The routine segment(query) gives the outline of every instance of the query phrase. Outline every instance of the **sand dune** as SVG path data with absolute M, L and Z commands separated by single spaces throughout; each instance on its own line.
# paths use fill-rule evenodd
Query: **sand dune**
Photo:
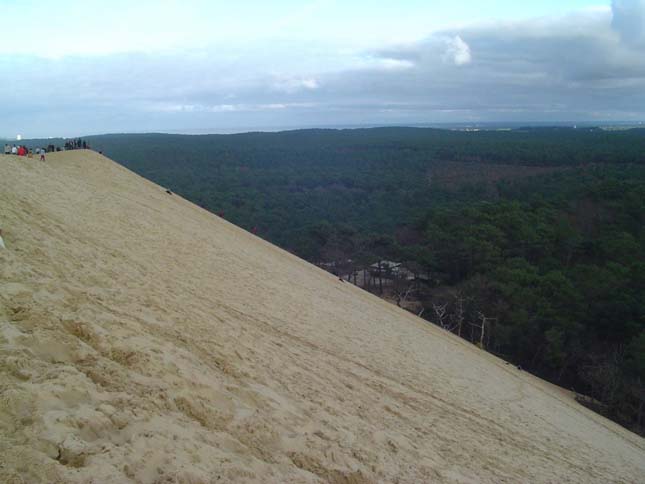
M 568 393 L 516 369 L 445 332 L 290 255 L 94 153 L 77 151 L 49 155 L 47 163 L 0 155 L 0 223 L 7 248 L 0 252 L 0 482 L 112 482 L 175 483 L 247 482 L 340 483 L 396 482 L 496 483 L 535 482 L 626 483 L 645 482 L 645 441 L 577 404 Z

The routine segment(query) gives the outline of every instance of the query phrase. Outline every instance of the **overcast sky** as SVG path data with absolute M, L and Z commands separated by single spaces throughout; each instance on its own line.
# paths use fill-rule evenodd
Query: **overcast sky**
M 506 121 L 645 121 L 645 0 L 544 0 L 525 2 L 514 0 L 300 0 L 238 0 L 234 2 L 213 0 L 0 0 L 1 23 L 0 34 L 0 136 L 69 136 L 110 132 L 161 131 L 212 132 L 322 125 L 386 124 Z

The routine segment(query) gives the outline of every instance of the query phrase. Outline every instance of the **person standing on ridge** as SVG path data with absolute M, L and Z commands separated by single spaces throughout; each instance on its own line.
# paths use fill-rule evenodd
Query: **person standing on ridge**
M 6 155 L 10 155 L 11 153 L 11 147 L 7 142 L 4 146 L 4 154 Z
M 11 153 L 12 155 L 16 155 L 18 154 L 18 150 L 16 146 L 14 144 L 11 149 Z
M 46 161 L 45 158 L 45 152 L 44 150 L 40 150 L 40 161 Z

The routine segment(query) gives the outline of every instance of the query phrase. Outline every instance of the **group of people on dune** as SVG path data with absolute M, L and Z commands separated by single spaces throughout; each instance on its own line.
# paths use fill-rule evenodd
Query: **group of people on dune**
M 25 156 L 29 158 L 33 158 L 34 150 L 36 155 L 40 155 L 40 161 L 45 161 L 45 155 L 47 151 L 43 148 L 37 148 L 33 150 L 25 146 L 19 145 L 18 146 L 14 145 L 5 144 L 4 149 L 4 155 L 10 155 Z
M 67 151 L 68 150 L 79 149 L 90 149 L 89 145 L 86 141 L 79 138 L 80 139 L 74 139 L 66 141 L 64 145 L 64 149 Z

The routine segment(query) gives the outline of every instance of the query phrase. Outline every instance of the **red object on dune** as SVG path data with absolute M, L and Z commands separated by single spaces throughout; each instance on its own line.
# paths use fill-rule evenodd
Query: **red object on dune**
M 26 151 L 24 147 L 20 146 L 18 149 L 18 153 L 17 151 L 18 156 L 24 156 L 26 155 Z

